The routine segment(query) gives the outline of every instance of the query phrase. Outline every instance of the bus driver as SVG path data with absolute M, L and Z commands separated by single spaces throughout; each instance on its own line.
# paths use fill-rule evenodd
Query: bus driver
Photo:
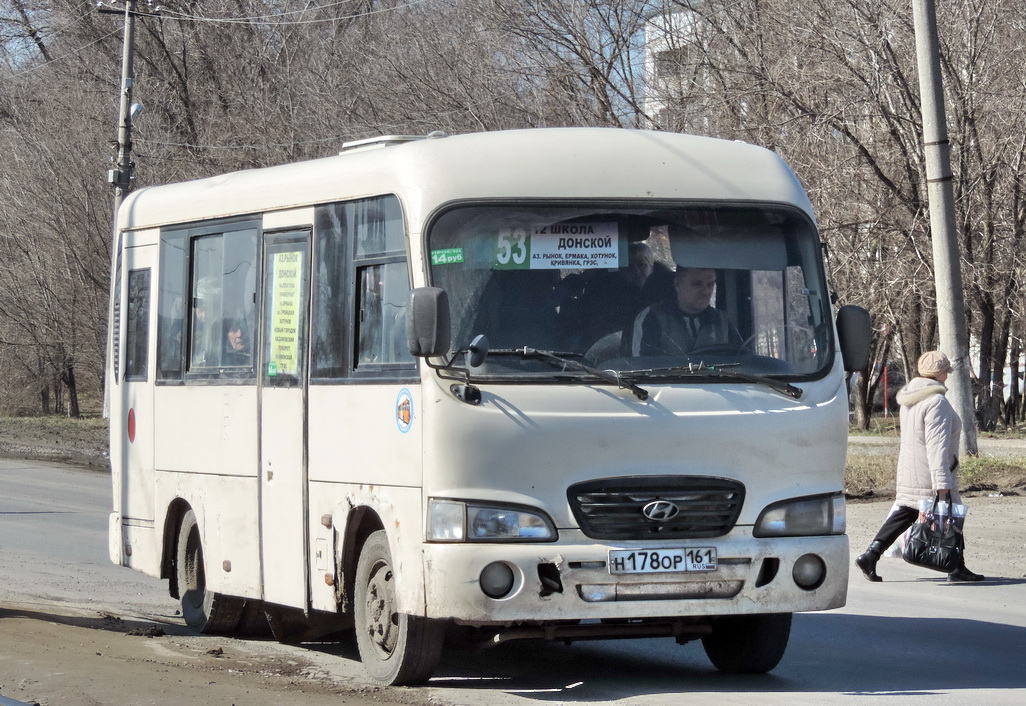
M 643 309 L 633 321 L 631 355 L 639 356 L 683 355 L 709 346 L 726 345 L 741 345 L 740 336 L 730 323 L 725 312 L 710 305 L 716 286 L 716 273 L 714 269 L 678 267 L 674 275 L 674 295 Z

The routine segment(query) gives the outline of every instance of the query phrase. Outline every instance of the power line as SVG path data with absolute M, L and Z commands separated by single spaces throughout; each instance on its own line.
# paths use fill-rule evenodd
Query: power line
M 121 29 L 116 29 L 101 36 L 94 40 L 67 53 L 52 58 L 51 60 L 38 65 L 15 72 L 11 74 L 11 78 L 18 78 L 38 72 L 60 62 L 73 58 L 83 52 L 87 49 L 108 39 L 120 33 Z
M 181 13 L 165 8 L 155 8 L 153 13 L 137 13 L 145 16 L 162 18 L 179 22 L 211 23 L 224 24 L 292 26 L 322 24 L 365 17 L 407 9 L 431 0 L 411 0 L 395 6 L 337 17 L 301 20 L 282 20 L 281 18 L 308 13 L 317 10 L 324 10 L 349 4 L 359 0 L 341 0 L 328 5 L 285 11 L 277 13 L 247 17 L 229 17 L 221 18 Z M 116 29 L 84 45 L 41 64 L 12 73 L 10 78 L 18 78 L 36 73 L 55 63 L 75 57 L 91 47 L 119 34 L 120 30 Z M 49 33 L 52 37 L 69 31 L 89 15 L 93 8 L 90 6 L 89 11 Z
M 163 8 L 160 15 L 170 20 L 186 22 L 260 25 L 273 24 L 277 26 L 307 25 L 332 23 L 342 20 L 359 19 L 364 17 L 407 9 L 413 6 L 427 2 L 431 0 L 410 0 L 395 6 L 366 11 L 343 16 L 315 19 L 307 19 L 285 20 L 280 18 L 310 13 L 314 11 L 329 9 L 351 3 L 357 0 L 344 0 L 332 4 L 282 12 L 248 17 L 226 17 L 222 18 L 187 14 Z

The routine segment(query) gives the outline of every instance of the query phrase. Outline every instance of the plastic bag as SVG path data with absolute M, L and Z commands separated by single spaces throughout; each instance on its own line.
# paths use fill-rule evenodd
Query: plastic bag
M 909 530 L 904 531 L 897 540 L 884 552 L 882 556 L 888 558 L 895 558 L 902 559 L 904 550 L 909 534 Z M 902 506 L 896 501 L 895 501 L 888 513 L 888 517 Z
M 965 504 L 953 504 L 947 501 L 940 500 L 939 496 L 934 499 L 920 499 L 918 504 L 920 513 L 918 521 L 933 523 L 935 529 L 943 531 L 950 526 L 956 529 L 960 534 L 963 530 L 965 519 L 969 509 Z
M 937 571 L 949 573 L 961 567 L 964 542 L 962 531 L 968 508 L 964 505 L 941 501 L 939 495 L 932 500 L 920 501 L 920 514 L 919 521 L 913 524 L 902 556 L 907 563 Z

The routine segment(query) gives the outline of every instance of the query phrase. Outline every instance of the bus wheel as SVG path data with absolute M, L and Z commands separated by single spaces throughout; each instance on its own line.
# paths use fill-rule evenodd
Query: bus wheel
M 702 638 L 704 649 L 711 662 L 718 670 L 729 673 L 765 673 L 775 668 L 783 656 L 789 639 L 792 619 L 792 613 L 732 616 L 718 619 L 715 623 L 711 634 Z
M 389 685 L 411 684 L 428 680 L 440 659 L 444 635 L 444 623 L 421 617 L 398 613 L 398 609 L 393 567 L 385 531 L 379 530 L 369 536 L 360 554 L 356 572 L 355 623 L 357 642 L 361 660 L 370 676 L 377 681 Z
M 212 634 L 231 634 L 239 624 L 245 601 L 241 598 L 210 592 L 206 587 L 204 557 L 199 530 L 194 511 L 190 509 L 184 516 L 178 537 L 176 562 L 178 590 L 181 597 L 182 613 L 187 625 L 198 632 Z

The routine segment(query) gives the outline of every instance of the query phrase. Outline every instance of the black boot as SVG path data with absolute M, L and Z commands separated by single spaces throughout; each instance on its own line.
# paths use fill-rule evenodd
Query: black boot
M 959 569 L 954 572 L 949 573 L 947 580 L 950 582 L 977 582 L 985 580 L 985 576 L 972 572 L 963 565 Z
M 862 571 L 867 580 L 874 582 L 879 582 L 883 580 L 876 572 L 877 563 L 886 547 L 883 546 L 881 542 L 874 540 L 866 551 L 857 557 L 855 561 L 856 566 Z

